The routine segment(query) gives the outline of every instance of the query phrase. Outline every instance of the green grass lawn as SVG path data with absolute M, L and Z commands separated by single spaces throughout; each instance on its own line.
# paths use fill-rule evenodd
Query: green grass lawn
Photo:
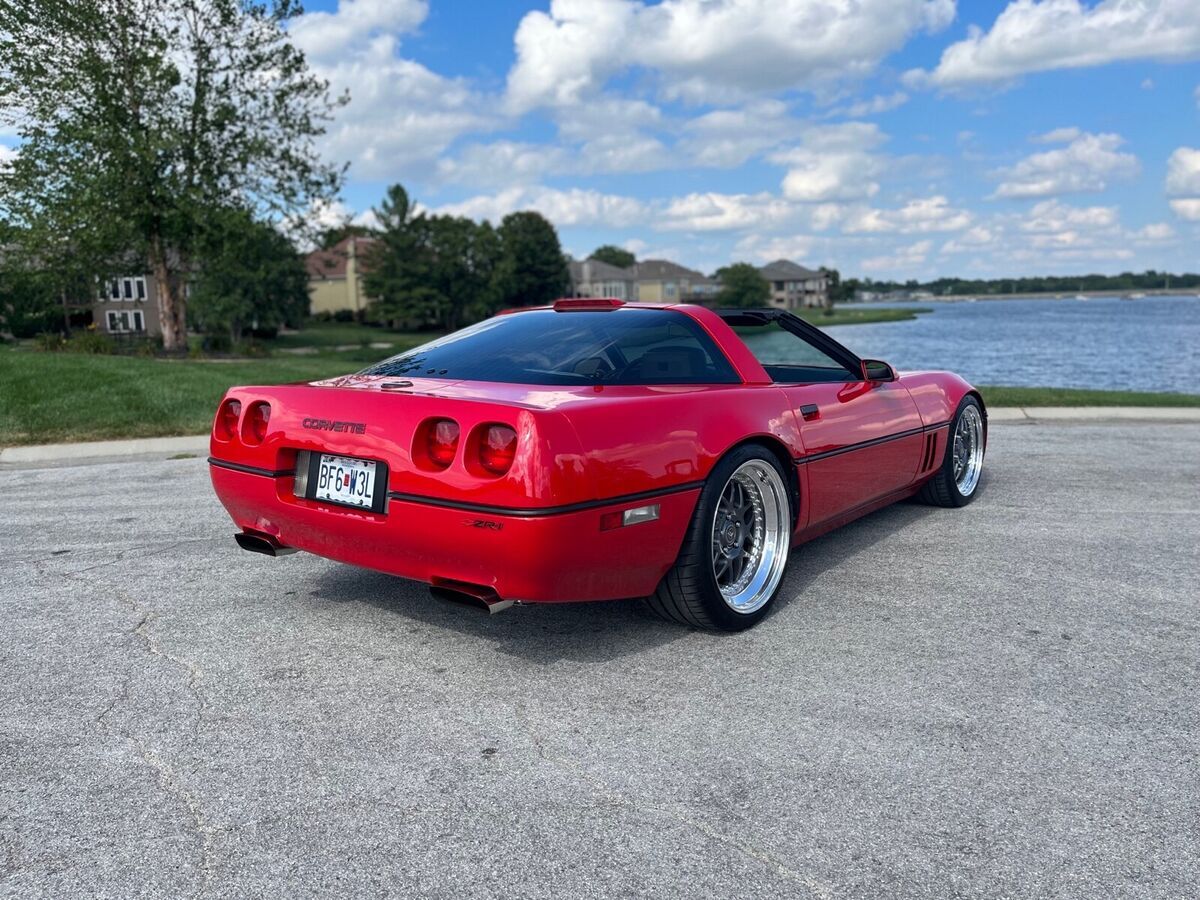
M 272 384 L 313 380 L 353 372 L 387 356 L 430 339 L 431 335 L 403 334 L 351 324 L 321 323 L 269 344 L 274 351 L 305 346 L 317 348 L 311 356 L 278 352 L 265 359 L 211 360 L 168 360 L 138 357 L 36 352 L 28 347 L 0 346 L 0 446 L 206 433 L 219 399 L 228 387 L 238 384 Z M 988 387 L 981 388 L 989 406 L 1200 406 L 1200 396 L 1049 388 Z M 869 316 L 900 313 L 908 317 L 909 310 L 852 310 L 844 312 Z M 394 343 L 391 349 L 368 348 L 373 341 Z M 817 324 L 829 324 L 816 312 Z M 332 350 L 339 346 L 354 346 L 349 350 Z
M 1122 406 L 1141 407 L 1200 407 L 1200 395 L 1079 389 L 1068 388 L 981 386 L 980 390 L 987 405 L 998 407 L 1015 407 L 1019 406 L 1038 407 Z
M 312 321 L 300 331 L 281 335 L 264 343 L 273 349 L 320 348 L 355 345 L 365 346 L 371 343 L 391 343 L 402 349 L 431 339 L 431 335 L 388 331 L 383 328 L 351 323 Z
M 797 315 L 812 324 L 820 328 L 838 325 L 869 324 L 880 322 L 891 322 L 911 320 L 921 314 L 930 312 L 930 309 L 917 307 L 899 309 L 895 308 L 867 309 L 844 306 L 837 306 L 830 312 L 814 309 L 796 310 Z

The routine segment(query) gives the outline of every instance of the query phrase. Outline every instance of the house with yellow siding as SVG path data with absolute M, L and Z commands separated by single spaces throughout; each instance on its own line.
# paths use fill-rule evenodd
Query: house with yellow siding
M 305 263 L 309 279 L 310 313 L 314 314 L 352 311 L 358 318 L 371 301 L 364 291 L 363 278 L 366 273 L 365 257 L 369 248 L 376 242 L 373 238 L 350 235 L 328 249 L 313 251 L 306 256 Z

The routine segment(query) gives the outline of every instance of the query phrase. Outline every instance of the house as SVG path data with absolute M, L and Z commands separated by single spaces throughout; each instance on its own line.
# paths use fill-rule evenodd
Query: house
M 633 268 L 635 275 L 638 301 L 648 303 L 702 302 L 715 296 L 720 290 L 720 284 L 696 271 L 666 260 L 646 260 L 636 264 Z
M 593 258 L 581 261 L 571 260 L 568 264 L 571 286 L 571 297 L 606 297 L 629 301 L 635 300 L 637 295 L 636 277 L 634 268 L 624 269 Z
M 760 275 L 769 283 L 771 291 L 771 304 L 776 307 L 786 309 L 827 306 L 828 300 L 828 274 L 823 270 L 811 270 L 788 260 L 777 260 L 759 268 Z
M 720 289 L 719 283 L 696 271 L 665 260 L 645 260 L 625 269 L 594 259 L 570 262 L 571 295 L 577 297 L 610 297 L 631 302 L 656 303 L 705 302 L 715 296 Z
M 375 242 L 374 238 L 351 235 L 338 242 L 331 248 L 313 251 L 304 258 L 309 280 L 310 310 L 312 314 L 350 311 L 359 316 L 370 302 L 364 291 L 363 277 L 368 269 L 364 257 Z
M 151 274 L 141 274 L 128 274 L 110 278 L 102 282 L 92 308 L 93 321 L 97 330 L 115 336 L 136 335 L 156 337 L 161 335 L 158 305 L 158 284 Z

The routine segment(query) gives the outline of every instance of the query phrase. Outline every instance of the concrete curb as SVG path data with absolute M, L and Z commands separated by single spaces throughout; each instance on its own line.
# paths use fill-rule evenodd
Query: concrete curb
M 31 463 L 112 457 L 182 453 L 208 453 L 209 435 L 24 446 L 0 449 L 0 463 Z M 1004 423 L 1140 421 L 1157 422 L 1200 422 L 1200 408 L 1150 407 L 999 407 L 989 409 L 989 423 Z
M 1125 421 L 1176 422 L 1200 422 L 1200 408 L 1177 407 L 1006 407 L 988 408 L 988 422 L 1061 422 L 1065 421 L 1086 422 Z
M 190 436 L 40 445 L 3 448 L 0 452 L 0 463 L 34 463 L 46 461 L 77 460 L 121 456 L 184 453 L 207 453 L 209 445 L 209 435 Z

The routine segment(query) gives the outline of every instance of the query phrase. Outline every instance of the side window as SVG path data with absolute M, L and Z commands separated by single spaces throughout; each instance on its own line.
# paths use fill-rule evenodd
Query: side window
M 841 382 L 860 379 L 861 375 L 847 368 L 841 361 L 802 337 L 781 327 L 777 322 L 772 321 L 761 325 L 734 325 L 735 329 L 743 341 L 774 381 L 783 383 Z
M 725 360 L 707 340 L 701 340 L 687 320 L 680 317 L 682 321 L 663 323 L 629 330 L 615 341 L 613 347 L 619 360 L 620 372 L 616 383 L 639 384 L 692 383 L 709 381 L 720 383 L 736 381 L 736 377 Z

